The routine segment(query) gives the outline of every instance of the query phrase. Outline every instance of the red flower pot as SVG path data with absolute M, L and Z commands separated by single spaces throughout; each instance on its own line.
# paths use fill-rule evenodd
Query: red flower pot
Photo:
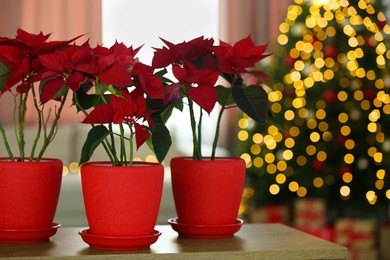
M 22 243 L 46 241 L 49 237 L 34 238 L 33 232 L 41 232 L 49 234 L 55 232 L 53 229 L 53 221 L 58 201 L 60 191 L 62 176 L 62 161 L 58 159 L 43 159 L 38 162 L 12 162 L 7 158 L 0 158 L 0 229 L 1 235 L 0 240 L 4 242 L 9 242 Z M 19 232 L 20 236 L 15 235 L 15 232 Z M 7 235 L 14 236 L 8 238 Z M 28 234 L 27 230 L 31 231 Z
M 230 225 L 236 223 L 239 208 L 244 187 L 246 168 L 245 161 L 240 158 L 217 158 L 213 160 L 206 159 L 202 160 L 193 160 L 187 157 L 178 157 L 172 159 L 170 165 L 171 168 L 172 186 L 175 204 L 178 217 L 177 222 L 181 224 L 200 225 Z
M 81 172 L 82 188 L 87 219 L 89 226 L 89 234 L 102 237 L 132 237 L 151 236 L 155 233 L 154 229 L 157 219 L 162 194 L 164 170 L 163 165 L 152 163 L 136 163 L 132 166 L 112 166 L 110 162 L 91 162 L 81 165 Z

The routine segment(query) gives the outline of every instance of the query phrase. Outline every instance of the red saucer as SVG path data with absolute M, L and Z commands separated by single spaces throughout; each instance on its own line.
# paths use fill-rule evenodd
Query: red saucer
M 45 242 L 50 240 L 50 237 L 57 233 L 57 229 L 62 225 L 55 223 L 54 222 L 52 226 L 51 227 L 42 229 L 35 229 L 13 230 L 0 230 L 0 242 L 2 243 L 25 244 L 32 243 Z
M 139 250 L 144 250 L 149 249 L 150 245 L 156 242 L 161 233 L 160 231 L 154 230 L 154 234 L 149 236 L 131 237 L 119 237 L 99 236 L 93 235 L 89 233 L 89 229 L 85 229 L 78 231 L 84 242 L 86 242 L 92 248 L 100 250 L 122 251 Z
M 238 218 L 234 224 L 220 225 L 199 225 L 181 224 L 177 222 L 178 218 L 172 218 L 167 221 L 177 233 L 178 232 L 180 236 L 184 237 L 193 238 L 202 238 L 206 239 L 217 238 L 227 238 L 232 236 L 238 231 L 239 231 L 244 222 Z

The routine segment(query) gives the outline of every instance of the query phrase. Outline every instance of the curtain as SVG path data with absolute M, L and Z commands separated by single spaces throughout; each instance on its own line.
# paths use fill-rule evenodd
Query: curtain
M 38 33 L 41 31 L 45 34 L 52 33 L 50 40 L 67 40 L 79 35 L 87 34 L 79 39 L 77 43 L 82 43 L 90 39 L 91 46 L 102 42 L 101 31 L 101 0 L 1 0 L 0 17 L 0 36 L 7 37 L 14 37 L 18 27 L 26 31 L 32 33 Z M 12 122 L 12 113 L 4 113 L 3 111 L 9 111 L 13 106 L 12 96 L 8 93 L 0 98 L 0 120 L 5 124 Z M 60 123 L 71 123 L 77 121 L 75 109 L 69 108 L 71 97 L 68 97 L 68 102 L 63 111 Z M 29 109 L 26 115 L 26 123 L 33 123 L 37 120 L 34 109 Z M 32 99 L 29 104 L 33 106 Z M 52 103 L 51 106 L 56 105 Z
M 270 43 L 271 45 L 276 42 L 276 38 L 278 34 L 278 27 L 287 13 L 287 8 L 292 0 L 278 0 L 274 1 L 270 0 L 219 0 L 219 6 L 220 36 L 222 40 L 232 43 L 249 35 L 250 34 L 256 45 Z

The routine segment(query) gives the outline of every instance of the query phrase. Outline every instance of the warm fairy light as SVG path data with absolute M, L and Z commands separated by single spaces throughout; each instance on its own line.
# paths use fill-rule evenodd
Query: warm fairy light
M 313 145 L 308 145 L 306 148 L 306 153 L 309 155 L 314 155 L 316 152 L 316 147 Z
M 269 192 L 273 195 L 275 195 L 279 193 L 280 191 L 280 187 L 278 185 L 274 184 L 269 187 Z
M 242 129 L 246 129 L 249 125 L 249 120 L 245 118 L 241 118 L 238 123 L 239 127 Z
M 281 171 L 282 172 L 286 170 L 287 168 L 287 163 L 284 161 L 280 161 L 277 163 L 277 167 L 278 171 Z M 285 181 L 284 179 L 283 183 Z
M 390 200 L 390 190 L 389 188 L 386 192 L 386 198 Z
M 268 164 L 266 168 L 267 173 L 270 174 L 275 174 L 277 170 L 277 168 L 275 164 Z
M 238 139 L 241 141 L 246 141 L 248 139 L 248 135 L 249 136 L 247 131 L 243 130 L 242 130 L 240 131 L 239 131 L 238 135 Z
M 341 196 L 345 197 L 349 196 L 351 191 L 349 187 L 347 186 L 343 186 L 340 188 L 340 192 Z
M 256 144 L 253 144 L 250 149 L 251 153 L 254 155 L 256 155 L 260 153 L 261 149 L 260 145 Z
M 376 177 L 381 180 L 383 180 L 385 176 L 385 171 L 382 169 L 378 170 L 376 173 Z
M 243 154 L 241 154 L 241 158 L 244 159 L 247 168 L 251 167 L 252 163 L 251 156 L 249 154 L 245 153 Z
M 158 161 L 156 157 L 157 156 L 151 155 L 147 155 L 149 156 L 146 156 L 145 160 L 146 162 L 150 162 L 157 163 Z
M 384 185 L 384 181 L 382 180 L 377 180 L 375 183 L 375 185 L 376 189 L 381 190 L 382 190 Z
M 252 139 L 254 143 L 259 144 L 263 142 L 263 135 L 259 134 L 261 133 L 257 133 L 253 135 Z
M 344 162 L 347 164 L 352 164 L 354 161 L 354 155 L 350 153 L 349 153 L 345 155 L 344 158 Z
M 69 170 L 74 173 L 77 173 L 79 170 L 79 166 L 78 162 L 73 162 L 69 164 Z
M 342 176 L 343 181 L 346 183 L 350 183 L 353 179 L 353 175 L 349 172 L 345 172 Z
M 276 178 L 275 178 L 277 183 L 280 184 L 282 184 L 286 182 L 286 176 L 283 174 L 277 174 Z
M 283 159 L 289 161 L 287 160 L 291 160 L 293 157 L 293 152 L 290 150 L 286 150 L 284 151 L 283 152 Z
M 378 152 L 374 154 L 374 158 L 373 156 L 375 162 L 377 163 L 381 163 L 383 159 L 383 153 L 379 152 Z
M 62 172 L 62 176 L 64 176 L 68 175 L 69 171 L 68 167 L 64 165 L 63 168 Z
M 300 197 L 305 197 L 307 193 L 307 189 L 305 187 L 301 186 L 300 186 L 297 191 L 297 195 Z
M 292 192 L 296 192 L 298 190 L 299 186 L 299 184 L 297 182 L 293 181 L 289 183 L 289 187 L 288 185 L 290 191 Z
M 371 204 L 375 204 L 375 202 L 377 198 L 376 193 L 373 191 L 371 190 L 366 193 L 366 198 Z
M 316 177 L 313 181 L 313 185 L 317 188 L 321 188 L 324 184 L 324 182 L 322 178 L 318 177 Z
M 355 147 L 355 141 L 353 139 L 349 139 L 345 141 L 344 145 L 346 149 L 351 150 Z
M 253 161 L 253 165 L 257 168 L 261 168 L 264 164 L 264 161 L 262 157 L 256 157 Z

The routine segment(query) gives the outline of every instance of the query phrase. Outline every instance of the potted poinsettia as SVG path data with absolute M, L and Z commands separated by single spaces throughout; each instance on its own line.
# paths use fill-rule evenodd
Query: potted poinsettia
M 57 77 L 67 81 L 76 82 L 79 87 L 74 93 L 73 102 L 80 112 L 86 114 L 83 123 L 91 126 L 81 152 L 81 177 L 85 208 L 89 227 L 79 233 L 92 248 L 112 250 L 130 250 L 147 248 L 156 241 L 161 232 L 154 230 L 156 222 L 162 193 L 164 169 L 161 163 L 134 162 L 134 151 L 146 142 L 154 151 L 159 162 L 163 161 L 171 142 L 169 132 L 164 124 L 152 119 L 154 115 L 164 104 L 164 95 L 162 82 L 153 72 L 153 68 L 142 63 L 135 58 L 138 50 L 118 42 L 108 48 L 101 46 L 91 47 L 86 43 L 80 46 L 74 46 L 62 52 L 53 53 L 43 57 L 47 72 L 57 73 Z M 95 150 L 101 144 L 107 153 L 107 161 L 90 161 Z
M 3 113 L 10 113 L 14 119 L 12 128 L 0 122 L 0 132 L 4 149 L 9 156 L 0 160 L 0 242 L 19 243 L 29 243 L 45 241 L 55 234 L 59 224 L 53 223 L 60 190 L 62 173 L 62 160 L 44 157 L 45 151 L 56 135 L 60 118 L 67 97 L 68 87 L 61 92 L 52 91 L 57 85 L 62 87 L 66 84 L 50 77 L 42 78 L 43 68 L 39 60 L 41 56 L 65 49 L 78 37 L 67 41 L 49 41 L 50 34 L 45 35 L 42 32 L 34 35 L 18 28 L 15 38 L 0 37 L 0 103 L 2 98 L 12 97 L 15 105 Z M 36 133 L 33 140 L 26 140 L 25 136 L 26 122 L 26 111 L 35 110 L 37 117 Z M 55 103 L 54 109 L 45 104 L 50 100 Z M 17 147 L 12 147 L 11 143 L 17 143 Z M 10 142 L 15 138 L 17 142 Z M 8 92 L 12 94 L 2 95 Z
M 176 210 L 179 217 L 169 220 L 172 227 L 182 235 L 192 237 L 223 237 L 230 236 L 239 229 L 242 222 L 237 216 L 244 185 L 246 165 L 243 159 L 228 157 L 216 157 L 216 152 L 222 115 L 228 108 L 237 107 L 259 123 L 265 123 L 267 119 L 268 103 L 268 95 L 260 83 L 269 80 L 263 72 L 253 69 L 256 63 L 266 57 L 266 45 L 255 46 L 250 37 L 243 39 L 232 45 L 221 41 L 219 45 L 215 45 L 213 40 L 200 37 L 189 41 L 176 44 L 163 40 L 167 47 L 156 49 L 152 64 L 156 68 L 161 68 L 160 75 L 165 75 L 167 68 L 171 68 L 174 79 L 163 78 L 165 84 L 164 88 L 166 107 L 163 115 L 169 114 L 173 108 L 182 109 L 184 104 L 188 106 L 193 140 L 193 157 L 178 157 L 171 160 L 172 185 Z M 215 128 L 215 135 L 211 155 L 202 155 L 202 117 L 215 109 L 218 102 L 221 106 Z M 245 76 L 256 80 L 257 84 L 247 84 L 244 80 Z M 195 111 L 196 105 L 201 108 L 197 116 Z M 225 85 L 218 84 L 225 81 Z

